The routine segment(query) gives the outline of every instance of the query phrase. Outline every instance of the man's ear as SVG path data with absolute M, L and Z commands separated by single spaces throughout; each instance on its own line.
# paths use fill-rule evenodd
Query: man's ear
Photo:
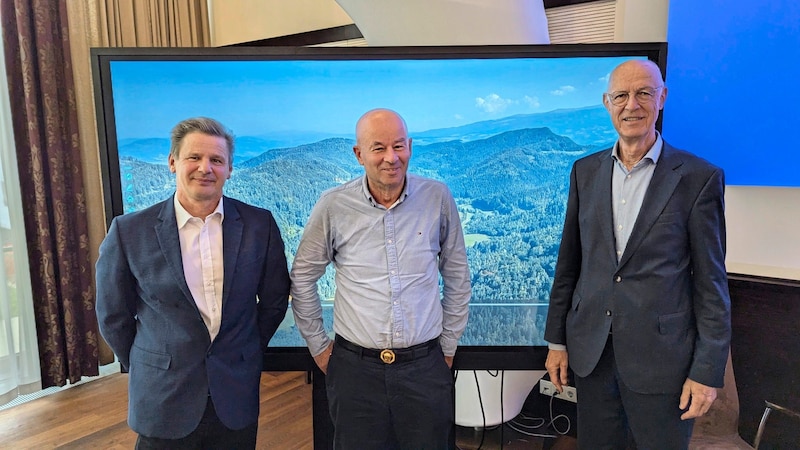
M 363 161 L 361 157 L 361 153 L 360 149 L 358 145 L 354 146 L 353 147 L 353 152 L 359 163 L 359 164 L 363 166 L 364 165 Z

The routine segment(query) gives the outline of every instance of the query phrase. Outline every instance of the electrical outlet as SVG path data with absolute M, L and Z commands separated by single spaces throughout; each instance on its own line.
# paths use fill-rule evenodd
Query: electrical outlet
M 575 386 L 562 385 L 562 392 L 558 393 L 551 381 L 543 379 L 539 379 L 540 389 L 540 393 L 547 396 L 553 396 L 560 399 L 575 403 L 577 403 L 577 392 Z

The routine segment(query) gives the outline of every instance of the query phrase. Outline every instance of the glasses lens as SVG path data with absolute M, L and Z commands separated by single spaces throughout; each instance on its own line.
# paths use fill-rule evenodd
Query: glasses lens
M 613 92 L 608 94 L 607 95 L 609 100 L 613 105 L 618 106 L 624 105 L 628 102 L 629 94 L 626 92 Z
M 656 93 L 661 87 L 657 88 L 644 88 L 636 91 L 634 95 L 638 103 L 643 104 L 647 104 L 654 101 Z M 606 94 L 609 102 L 616 106 L 622 106 L 627 104 L 630 96 L 629 92 L 623 91 L 617 91 Z

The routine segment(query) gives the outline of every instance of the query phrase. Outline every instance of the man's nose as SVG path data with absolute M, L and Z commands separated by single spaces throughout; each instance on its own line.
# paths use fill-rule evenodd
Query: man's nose
M 202 158 L 198 163 L 198 171 L 202 172 L 203 173 L 209 173 L 211 170 L 211 164 L 210 160 L 206 158 Z
M 384 157 L 384 161 L 390 163 L 395 163 L 398 159 L 397 153 L 392 149 L 389 149 L 385 152 Z
M 625 109 L 632 110 L 633 110 L 641 106 L 641 105 L 637 100 L 635 95 L 629 95 L 628 101 L 627 101 L 625 105 Z

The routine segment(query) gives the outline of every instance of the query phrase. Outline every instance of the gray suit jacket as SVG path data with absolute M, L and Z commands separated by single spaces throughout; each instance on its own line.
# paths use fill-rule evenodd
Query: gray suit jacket
M 571 368 L 579 376 L 586 377 L 595 368 L 613 325 L 613 345 L 620 377 L 632 390 L 642 393 L 677 393 L 687 377 L 702 384 L 722 387 L 730 340 L 730 306 L 725 265 L 724 176 L 720 169 L 693 155 L 665 144 L 625 251 L 617 264 L 611 198 L 613 159 L 609 149 L 581 158 L 573 166 L 564 228 L 550 301 L 545 338 L 550 343 L 566 344 Z
M 222 323 L 213 344 L 186 282 L 182 265 L 180 244 L 172 198 L 144 210 L 116 217 L 101 247 L 96 267 L 97 285 L 97 315 L 101 333 L 129 373 L 129 424 L 134 431 L 149 437 L 174 439 L 188 435 L 199 423 L 210 394 L 220 420 L 230 429 L 240 429 L 256 422 L 259 409 L 259 386 L 263 352 L 284 316 L 288 305 L 289 280 L 283 242 L 275 220 L 269 212 L 223 196 L 225 217 L 222 224 L 224 272 Z

